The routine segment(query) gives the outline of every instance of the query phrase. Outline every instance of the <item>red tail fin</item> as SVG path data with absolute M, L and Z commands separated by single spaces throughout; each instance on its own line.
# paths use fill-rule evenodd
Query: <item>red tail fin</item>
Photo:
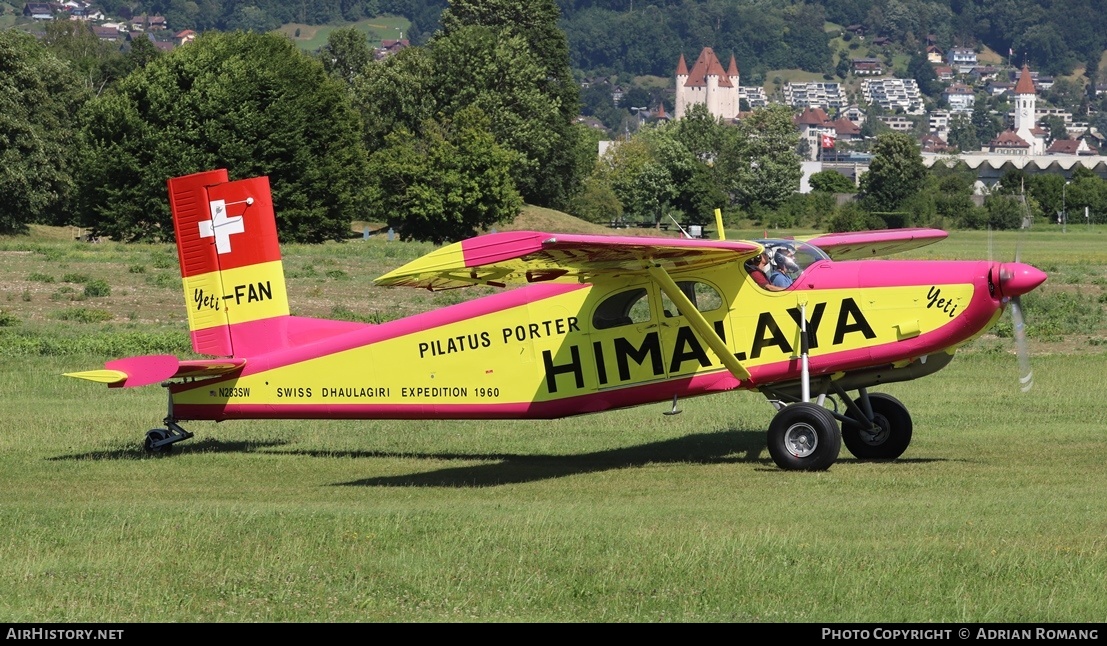
M 267 176 L 230 182 L 225 168 L 171 179 L 168 185 L 193 348 L 198 353 L 220 356 L 234 356 L 236 332 L 247 323 L 252 335 L 258 331 L 256 323 L 268 320 L 276 324 L 288 318 L 289 310 L 273 207 Z

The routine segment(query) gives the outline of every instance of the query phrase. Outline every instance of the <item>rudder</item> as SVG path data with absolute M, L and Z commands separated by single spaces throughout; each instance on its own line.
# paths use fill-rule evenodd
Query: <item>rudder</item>
M 289 307 L 270 188 L 267 176 L 230 182 L 227 170 L 219 169 L 171 179 L 167 181 L 175 231 L 188 319 L 193 348 L 198 353 L 219 356 L 235 356 L 235 338 L 246 333 L 257 335 L 260 325 L 279 339 L 284 336 L 267 323 L 281 325 L 289 316 Z M 256 341 L 238 346 L 257 346 Z

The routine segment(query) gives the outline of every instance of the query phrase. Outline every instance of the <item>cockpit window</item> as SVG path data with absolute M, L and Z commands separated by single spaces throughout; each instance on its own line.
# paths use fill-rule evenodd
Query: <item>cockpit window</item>
M 811 265 L 820 260 L 828 259 L 827 254 L 820 249 L 804 242 L 786 239 L 759 239 L 753 241 L 763 245 L 763 253 L 747 261 L 746 269 L 757 284 L 767 290 L 778 291 L 789 288 L 798 277 Z

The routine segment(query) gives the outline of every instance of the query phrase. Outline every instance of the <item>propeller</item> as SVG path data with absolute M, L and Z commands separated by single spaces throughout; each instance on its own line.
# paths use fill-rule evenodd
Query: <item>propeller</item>
M 1020 297 L 1013 297 L 1008 305 L 1012 316 L 1012 321 L 1020 374 L 1019 380 L 1021 392 L 1029 392 L 1033 386 L 1033 375 L 1030 363 L 1024 319 Z
M 1047 279 L 1046 274 L 1036 268 L 1019 261 L 1020 254 L 1017 246 L 1014 263 L 1004 263 L 999 266 L 999 284 L 1000 292 L 1012 316 L 1013 334 L 1015 341 L 1020 373 L 1019 379 L 1021 392 L 1029 392 L 1033 385 L 1033 375 L 1030 363 L 1024 315 L 1020 296 L 1034 289 Z
M 1024 316 L 1021 301 L 1021 295 L 1013 296 L 1009 304 L 1012 320 L 1014 337 L 1016 344 L 1016 351 L 1018 359 L 1020 388 L 1022 392 L 1029 392 L 1033 385 L 1033 375 L 1030 363 Z M 1020 251 L 1021 245 L 1017 243 L 1015 253 L 1015 264 L 1020 262 Z
M 998 274 L 1000 290 L 1011 314 L 1014 337 L 1019 368 L 1019 381 L 1021 392 L 1029 392 L 1033 386 L 1033 374 L 1030 362 L 1024 314 L 1020 296 L 1032 290 L 1046 280 L 1046 273 L 1020 262 L 1021 239 L 1016 245 L 1013 263 L 1004 263 L 999 266 Z M 1024 220 L 1021 228 L 1024 232 L 1030 228 L 1031 217 L 1023 186 L 1019 196 L 1024 215 Z M 988 231 L 988 254 L 991 261 L 993 252 L 992 241 L 992 232 L 989 224 Z

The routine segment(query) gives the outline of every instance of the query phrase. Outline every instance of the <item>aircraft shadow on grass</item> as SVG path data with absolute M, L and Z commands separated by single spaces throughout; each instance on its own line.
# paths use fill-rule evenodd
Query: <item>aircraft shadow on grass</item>
M 626 447 L 572 455 L 489 453 L 432 453 L 369 451 L 280 450 L 288 443 L 283 441 L 247 442 L 231 442 L 209 439 L 181 448 L 178 456 L 190 453 L 255 453 L 326 458 L 340 457 L 361 459 L 390 458 L 448 461 L 482 461 L 487 463 L 444 468 L 426 472 L 383 477 L 374 477 L 337 483 L 331 486 L 474 488 L 531 482 L 591 473 L 640 467 L 650 464 L 703 464 L 752 463 L 762 465 L 758 470 L 775 471 L 772 460 L 767 454 L 764 432 L 759 430 L 731 429 L 688 435 L 667 440 Z M 162 459 L 146 454 L 139 446 L 50 458 L 54 460 L 131 460 Z M 946 461 L 942 459 L 921 458 L 906 459 L 900 458 L 894 461 L 900 464 Z

